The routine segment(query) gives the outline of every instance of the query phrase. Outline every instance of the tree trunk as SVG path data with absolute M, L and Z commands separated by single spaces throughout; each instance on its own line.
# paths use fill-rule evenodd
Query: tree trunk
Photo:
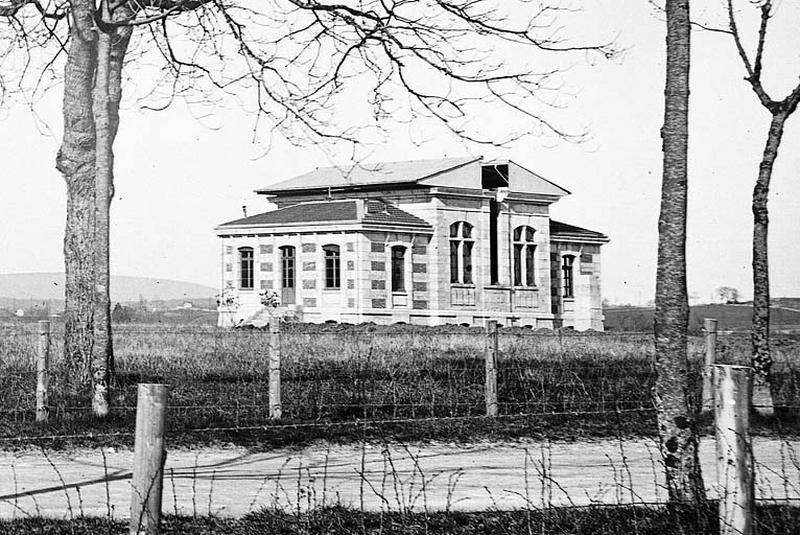
M 666 5 L 667 27 L 667 61 L 665 99 L 665 117 L 662 131 L 663 149 L 663 171 L 656 288 L 655 334 L 657 375 L 655 397 L 662 455 L 664 459 L 669 498 L 672 503 L 693 504 L 705 501 L 705 493 L 699 461 L 694 404 L 689 392 L 688 373 L 687 336 L 689 313 L 686 280 L 685 244 L 686 240 L 688 118 L 689 94 L 690 36 L 689 0 L 667 0 Z
M 70 389 L 74 394 L 87 395 L 88 367 L 92 352 L 93 324 L 94 262 L 91 254 L 95 223 L 94 195 L 95 135 L 92 107 L 92 90 L 95 67 L 95 45 L 91 28 L 93 21 L 91 4 L 78 1 L 73 4 L 73 22 L 65 74 L 63 107 L 64 127 L 63 141 L 57 156 L 56 166 L 65 179 L 67 194 L 67 211 L 64 247 L 66 281 L 65 286 L 65 361 Z
M 113 143 L 118 130 L 119 118 L 118 114 L 121 97 L 121 74 L 124 57 L 131 34 L 131 27 L 106 27 L 101 24 L 97 44 L 97 63 L 93 96 L 94 115 L 96 136 L 95 200 L 96 208 L 94 259 L 95 263 L 95 303 L 94 344 L 92 362 L 93 391 L 92 404 L 94 415 L 103 417 L 108 414 L 110 403 L 110 393 L 113 365 L 113 353 L 110 288 L 110 208 L 113 195 Z M 120 20 L 130 15 L 126 7 L 117 9 L 113 15 L 109 12 L 107 1 L 101 4 L 102 20 Z
M 57 158 L 57 167 L 67 182 L 67 217 L 64 246 L 66 279 L 65 296 L 65 355 L 73 392 L 91 398 L 94 414 L 101 416 L 107 415 L 110 399 L 110 382 L 113 369 L 113 348 L 111 337 L 109 246 L 109 212 L 113 189 L 113 143 L 118 130 L 122 67 L 132 31 L 130 27 L 107 27 L 99 31 L 95 24 L 95 3 L 84 0 L 75 0 L 72 4 L 73 23 L 66 70 L 63 108 L 64 120 L 64 139 Z M 130 17 L 131 11 L 123 5 L 110 15 L 114 21 Z
M 96 211 L 94 252 L 95 266 L 95 297 L 94 342 L 92 360 L 92 369 L 93 387 L 92 406 L 95 416 L 105 417 L 108 413 L 110 402 L 110 385 L 109 366 L 112 350 L 110 322 L 111 318 L 109 284 L 110 206 L 111 182 L 111 146 L 109 116 L 109 84 L 112 35 L 99 30 L 97 46 L 97 63 L 93 96 L 93 103 L 96 137 L 95 202 Z M 103 12 L 103 17 L 107 19 L 107 14 Z
M 114 195 L 114 159 L 113 146 L 119 127 L 119 108 L 122 96 L 122 89 L 121 85 L 123 64 L 133 29 L 127 25 L 116 28 L 111 44 L 108 87 L 108 137 L 109 141 L 108 152 L 108 163 L 110 171 L 110 180 L 108 196 L 109 208 Z M 132 18 L 133 13 L 125 4 L 116 8 L 112 16 L 112 20 L 117 21 Z M 109 360 L 108 364 L 109 372 L 112 382 L 116 370 L 112 339 L 109 333 L 108 345 L 109 349 Z M 110 292 L 110 266 L 108 270 L 109 275 L 108 286 Z M 111 303 L 109 294 L 108 304 L 110 308 Z M 108 246 L 110 258 L 110 240 Z
M 774 408 L 770 387 L 770 376 L 772 361 L 770 353 L 769 334 L 770 298 L 768 252 L 768 195 L 773 168 L 781 141 L 787 115 L 781 112 L 773 114 L 752 199 L 752 210 L 754 219 L 753 236 L 753 256 L 752 260 L 753 278 L 753 314 L 751 340 L 752 344 L 752 365 L 755 370 L 753 388 L 753 405 L 761 415 L 773 415 Z

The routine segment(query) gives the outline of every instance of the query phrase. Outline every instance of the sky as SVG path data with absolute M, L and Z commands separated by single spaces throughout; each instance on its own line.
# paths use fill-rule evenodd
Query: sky
M 648 304 L 654 296 L 661 167 L 660 127 L 663 120 L 664 50 L 665 25 L 657 9 L 642 0 L 596 0 L 583 13 L 578 31 L 613 37 L 624 53 L 613 61 L 580 62 L 563 76 L 572 95 L 558 115 L 565 123 L 586 125 L 591 138 L 582 144 L 528 137 L 505 149 L 471 145 L 452 137 L 435 121 L 425 118 L 389 126 L 382 144 L 362 148 L 368 162 L 475 155 L 512 159 L 573 192 L 551 208 L 553 218 L 606 233 L 612 241 L 602 249 L 603 295 L 611 303 Z M 270 208 L 253 190 L 331 163 L 347 164 L 350 152 L 311 144 L 299 147 L 273 136 L 269 144 L 263 133 L 254 139 L 255 115 L 246 107 L 223 101 L 211 114 L 200 116 L 196 108 L 179 100 L 164 111 L 146 110 L 136 98 L 123 103 L 120 132 L 116 142 L 116 195 L 112 207 L 112 273 L 180 280 L 218 286 L 220 277 L 219 244 L 213 226 L 240 216 L 244 204 L 251 215 Z M 700 301 L 709 302 L 718 286 L 733 286 L 746 298 L 752 296 L 750 197 L 770 118 L 743 81 L 744 72 L 728 35 L 696 30 L 693 40 L 690 115 L 688 254 L 688 292 Z M 65 207 L 65 183 L 53 166 L 61 135 L 60 94 L 56 89 L 31 106 L 8 105 L 0 111 L 0 173 L 3 177 L 0 198 L 0 273 L 63 271 L 62 245 Z M 800 222 L 800 119 L 790 119 L 775 169 L 770 196 L 770 252 L 772 296 L 800 296 L 800 241 L 797 232 Z M 782 98 L 800 74 L 800 48 L 796 31 L 798 12 L 787 10 L 776 23 L 774 39 L 768 42 L 765 68 L 769 89 Z M 475 117 L 489 128 L 503 127 L 507 111 Z M 716 22 L 714 13 L 697 12 L 695 18 Z

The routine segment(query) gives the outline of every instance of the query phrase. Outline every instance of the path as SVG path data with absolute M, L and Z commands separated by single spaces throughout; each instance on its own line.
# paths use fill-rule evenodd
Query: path
M 372 510 L 391 508 L 480 510 L 495 506 L 504 509 L 524 507 L 528 500 L 534 506 L 653 501 L 664 500 L 663 478 L 656 444 L 651 440 L 578 443 L 536 443 L 456 445 L 394 446 L 385 451 L 381 446 L 335 446 L 253 453 L 240 449 L 203 449 L 196 451 L 170 451 L 167 461 L 163 505 L 166 512 L 239 516 L 263 506 L 274 505 L 292 510 L 336 502 Z M 50 453 L 51 466 L 41 453 L 0 453 L 0 518 L 33 514 L 69 518 L 69 514 L 108 515 L 123 519 L 129 514 L 131 451 L 106 451 L 106 463 L 98 450 L 82 450 L 73 453 Z M 784 442 L 757 438 L 753 444 L 757 462 L 757 493 L 762 498 L 800 497 L 799 441 Z M 715 479 L 713 440 L 702 440 L 701 459 L 706 482 L 711 488 Z

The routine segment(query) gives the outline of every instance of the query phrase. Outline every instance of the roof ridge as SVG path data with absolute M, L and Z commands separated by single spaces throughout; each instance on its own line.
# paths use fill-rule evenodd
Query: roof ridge
M 482 156 L 465 156 L 459 157 L 374 162 L 360 162 L 345 166 L 335 166 L 318 167 L 305 173 L 289 178 L 255 190 L 258 194 L 269 194 L 287 191 L 320 190 L 353 186 L 374 186 L 386 184 L 415 184 L 421 181 L 458 168 L 471 163 L 482 160 Z
M 353 223 L 382 224 L 431 228 L 431 224 L 424 220 L 389 203 L 383 203 L 387 210 L 379 212 L 366 212 L 359 214 L 358 202 L 382 202 L 378 199 L 345 199 L 343 200 L 307 201 L 223 223 L 217 226 L 218 231 L 228 228 L 243 228 L 272 227 L 290 224 L 328 224 L 349 222 Z
M 342 165 L 318 166 L 314 170 L 327 169 L 343 169 L 347 168 L 351 169 L 359 167 L 374 165 L 392 165 L 410 163 L 429 162 L 453 160 L 466 160 L 473 161 L 477 157 L 467 156 L 462 157 L 427 158 L 416 159 L 397 160 L 374 162 L 366 162 L 354 163 L 348 166 Z M 482 156 L 478 156 L 477 158 L 482 158 Z

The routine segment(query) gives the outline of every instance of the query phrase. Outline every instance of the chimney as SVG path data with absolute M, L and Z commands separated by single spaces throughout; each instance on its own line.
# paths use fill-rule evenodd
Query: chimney
M 246 205 L 242 205 L 242 209 L 243 217 L 247 218 L 247 207 Z

